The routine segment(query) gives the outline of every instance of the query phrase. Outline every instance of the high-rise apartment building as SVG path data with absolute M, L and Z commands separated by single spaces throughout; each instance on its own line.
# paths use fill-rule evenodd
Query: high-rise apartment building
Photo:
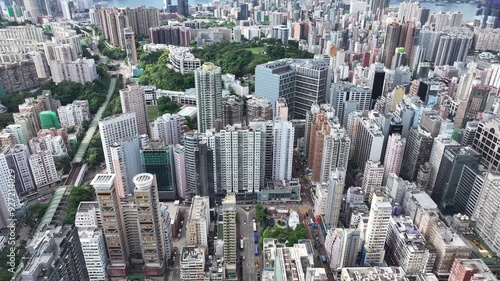
M 165 236 L 163 222 L 161 218 L 158 191 L 156 185 L 156 180 L 154 174 L 142 173 L 135 176 L 133 180 L 135 187 L 134 191 L 135 201 L 137 208 L 137 222 L 139 231 L 139 235 L 141 243 L 142 257 L 144 261 L 144 273 L 149 276 L 161 276 L 165 269 L 166 264 L 165 241 Z
M 399 175 L 401 167 L 403 160 L 404 152 L 406 144 L 406 139 L 402 138 L 400 134 L 396 133 L 389 136 L 388 139 L 384 161 L 384 176 L 383 183 L 385 183 L 389 174 L 392 173 Z
M 288 121 L 288 117 L 289 113 L 288 106 L 286 100 L 283 98 L 279 98 L 276 100 L 276 104 L 275 108 L 276 110 L 275 115 L 276 119 L 283 121 Z
M 224 247 L 223 251 L 224 255 L 225 270 L 226 272 L 225 276 L 228 278 L 237 278 L 237 244 L 236 221 L 236 198 L 235 194 L 229 193 L 226 197 L 222 203 L 223 221 L 223 233 Z
M 156 177 L 155 181 L 155 186 L 159 195 L 159 199 L 163 201 L 166 200 L 175 200 L 177 191 L 176 188 L 172 147 L 160 141 L 150 141 L 140 150 L 140 163 L 142 167 L 142 172 L 154 174 Z
M 382 194 L 376 191 L 373 195 L 367 228 L 365 233 L 364 246 L 366 253 L 364 253 L 364 259 L 362 260 L 362 264 L 369 265 L 377 265 L 383 263 L 385 254 L 385 248 L 384 248 L 389 226 L 390 219 L 392 211 L 392 207 L 387 198 Z
M 177 26 L 165 25 L 167 26 L 155 27 L 149 29 L 149 36 L 151 43 L 156 44 L 161 44 L 179 46 L 185 46 L 185 47 L 189 46 L 191 35 L 191 30 L 189 27 Z
M 457 35 L 444 35 L 439 38 L 439 43 L 437 49 L 436 58 L 434 61 L 434 66 L 449 65 L 453 65 L 453 63 L 458 61 L 462 62 L 466 62 L 467 55 L 472 45 L 473 38 L 469 36 Z
M 16 144 L 11 147 L 5 147 L 2 152 L 5 156 L 8 166 L 14 172 L 13 174 L 15 183 L 15 187 L 18 194 L 22 194 L 29 193 L 35 191 L 36 186 L 32 174 L 29 164 L 29 160 L 30 154 L 27 146 L 20 144 Z
M 400 175 L 403 179 L 412 181 L 416 180 L 417 176 L 420 166 L 429 160 L 431 149 L 432 149 L 433 139 L 430 133 L 419 127 L 417 128 L 412 128 L 409 135 L 407 139 Z
M 384 166 L 378 161 L 367 160 L 363 174 L 362 189 L 367 199 L 371 199 L 373 194 L 377 189 L 382 186 L 383 179 L 384 175 Z
M 362 111 L 366 111 L 370 110 L 371 102 L 371 89 L 367 87 L 358 87 L 352 84 L 346 83 L 337 83 L 333 84 L 330 90 L 330 101 L 336 115 L 339 119 L 341 124 L 345 126 L 347 122 L 348 117 L 351 112 L 358 110 Z
M 483 240 L 496 254 L 500 254 L 500 241 L 497 236 L 500 232 L 500 216 L 497 215 L 500 210 L 500 206 L 498 203 L 500 199 L 500 173 L 492 171 L 487 173 L 476 207 L 473 217 L 476 221 L 476 231 Z
M 180 198 L 185 199 L 188 197 L 187 191 L 187 184 L 186 171 L 185 156 L 184 147 L 179 145 L 175 145 L 173 149 L 173 153 L 175 172 L 175 181 L 177 188 L 177 193 Z
M 98 76 L 95 61 L 92 59 L 83 58 L 72 61 L 63 61 L 65 62 L 51 61 L 49 64 L 53 82 L 57 84 L 67 80 L 79 83 L 91 82 L 98 78 Z
M 59 178 L 53 156 L 51 154 L 41 151 L 33 154 L 29 156 L 29 164 L 34 180 L 35 184 L 38 188 L 57 182 Z
M 272 105 L 269 100 L 265 97 L 257 97 L 253 96 L 247 100 L 247 122 L 262 121 L 268 120 L 272 120 L 273 116 L 273 109 Z
M 195 71 L 195 86 L 197 97 L 197 110 L 198 131 L 204 134 L 207 130 L 215 128 L 216 121 L 218 120 L 222 121 L 223 108 L 222 103 L 222 87 L 221 68 L 211 63 L 206 63 Z
M 479 122 L 478 128 L 473 141 L 472 148 L 481 154 L 481 163 L 491 169 L 496 171 L 500 171 L 500 128 L 500 120 L 495 119 L 485 122 Z
M 337 168 L 330 173 L 327 185 L 328 185 L 327 190 L 327 200 L 325 210 L 325 217 L 326 223 L 330 225 L 330 227 L 335 228 L 338 226 L 339 219 L 341 207 L 342 202 L 346 171 L 344 168 Z
M 460 177 L 463 172 L 464 166 L 468 166 L 473 169 L 477 169 L 480 162 L 480 155 L 475 151 L 469 147 L 455 147 L 449 146 L 445 148 L 439 168 L 431 197 L 436 203 L 441 211 L 453 211 L 460 210 L 460 212 L 464 212 L 467 205 L 469 195 L 472 190 L 459 190 L 458 185 Z
M 349 267 L 356 266 L 357 257 L 361 248 L 361 231 L 358 229 L 332 228 L 327 230 L 327 234 L 325 240 L 325 247 L 331 269 L 335 270 L 339 273 L 343 267 Z
M 208 234 L 210 222 L 209 207 L 209 198 L 207 197 L 194 196 L 192 201 L 186 226 L 186 245 L 197 245 L 205 247 L 208 247 Z
M 119 91 L 120 95 L 120 99 L 123 113 L 135 113 L 137 125 L 138 132 L 140 135 L 147 134 L 148 130 L 148 126 L 146 108 L 144 96 L 144 90 L 141 86 L 137 85 L 127 85 L 127 88 L 123 89 Z
M 132 193 L 134 187 L 131 179 L 137 174 L 141 172 L 140 157 L 139 151 L 140 145 L 140 141 L 138 137 L 131 137 L 133 138 L 124 139 L 119 142 L 114 143 L 109 147 L 110 151 L 113 171 L 116 176 L 115 181 L 115 189 L 120 198 L 125 198 Z
M 36 67 L 34 61 L 28 60 L 24 60 L 17 62 L 13 62 L 0 64 L 0 85 L 3 93 L 11 93 L 25 90 L 29 90 L 40 86 L 40 82 L 36 71 Z
M 291 180 L 292 176 L 293 162 L 293 154 L 294 132 L 294 128 L 291 122 L 287 121 L 275 121 L 273 128 L 273 173 L 272 180 Z
M 4 228 L 8 225 L 11 213 L 8 207 L 12 207 L 17 210 L 21 207 L 18 195 L 15 188 L 14 183 L 10 182 L 11 172 L 8 165 L 5 154 L 0 153 L 0 227 Z
M 133 30 L 129 27 L 123 29 L 124 34 L 125 46 L 126 55 L 127 57 L 127 61 L 129 65 L 134 65 L 138 63 L 137 52 L 136 47 L 135 34 Z
M 138 136 L 138 131 L 136 117 L 135 113 L 124 113 L 126 114 L 117 115 L 102 119 L 99 123 L 99 132 L 101 137 L 102 147 L 103 148 L 107 172 L 113 173 L 113 168 L 111 155 L 111 151 L 110 147 L 115 143 L 123 140 L 132 138 Z
M 113 174 L 97 174 L 92 181 L 91 184 L 95 190 L 96 196 L 98 203 L 102 229 L 104 236 L 108 257 L 109 264 L 107 270 L 109 276 L 126 276 L 129 264 L 128 253 L 128 248 L 123 218 L 121 210 L 120 201 L 114 185 L 115 175 Z
M 150 135 L 152 140 L 161 140 L 167 144 L 172 145 L 181 143 L 182 131 L 182 117 L 176 114 L 172 114 L 166 113 L 153 121 L 150 126 Z
M 222 126 L 230 125 L 239 124 L 244 124 L 244 102 L 238 98 L 233 96 L 228 96 L 223 98 L 223 103 Z
M 381 131 L 379 125 L 372 119 L 364 118 L 358 120 L 353 129 L 356 132 L 355 137 L 355 146 L 353 156 L 353 158 L 356 164 L 361 170 L 365 170 L 365 165 L 368 160 L 376 161 L 380 161 L 384 140 L 384 136 Z

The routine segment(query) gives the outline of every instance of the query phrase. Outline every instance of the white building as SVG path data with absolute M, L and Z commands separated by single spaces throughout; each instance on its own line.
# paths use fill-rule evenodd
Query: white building
M 361 231 L 357 229 L 332 228 L 327 230 L 327 234 L 325 240 L 325 248 L 331 269 L 340 272 L 343 267 L 350 267 L 356 265 L 357 256 L 361 248 Z
M 344 128 L 342 128 L 338 122 L 332 122 L 331 120 L 327 121 L 331 128 L 329 133 L 324 137 L 323 142 L 323 147 L 321 157 L 321 162 L 320 181 L 324 182 L 328 181 L 329 174 L 336 168 L 340 168 L 347 169 L 348 164 L 351 141 L 345 132 Z
M 237 226 L 236 217 L 237 217 L 236 210 L 236 198 L 235 194 L 228 194 L 225 198 L 222 203 L 223 219 L 223 242 L 224 240 L 223 252 L 224 260 L 225 264 L 226 276 L 237 276 L 237 269 L 237 237 L 236 224 Z
M 384 136 L 381 131 L 379 126 L 374 119 L 362 119 L 357 121 L 354 126 L 357 131 L 352 139 L 355 138 L 355 146 L 354 151 L 353 158 L 357 165 L 361 170 L 365 170 L 365 165 L 368 160 L 376 161 L 380 161 L 383 145 L 384 140 Z
M 372 161 L 370 160 L 366 162 L 364 171 L 362 185 L 362 189 L 367 199 L 371 199 L 373 193 L 377 188 L 382 186 L 383 177 L 384 173 L 384 166 L 378 161 Z
M 389 280 L 394 281 L 408 281 L 408 279 L 406 278 L 404 270 L 400 267 L 352 267 L 350 268 L 343 268 L 340 280 L 345 281 L 377 280 L 386 280 L 390 276 L 391 276 Z
M 272 180 L 291 180 L 292 176 L 293 162 L 294 129 L 292 123 L 288 121 L 275 121 L 273 128 L 273 173 Z
M 169 209 L 167 204 L 162 204 L 160 208 L 162 220 L 162 224 L 164 228 L 165 238 L 165 246 L 166 258 L 168 261 L 171 257 L 173 248 L 172 243 L 172 220 L 171 218 Z
M 325 213 L 325 217 L 326 223 L 330 225 L 330 227 L 335 228 L 337 227 L 339 218 L 342 200 L 343 196 L 342 197 L 344 187 L 346 172 L 345 168 L 338 168 L 333 171 L 330 174 L 328 182 L 328 199 L 326 203 Z
M 176 179 L 177 191 L 178 194 L 181 198 L 186 199 L 188 194 L 187 193 L 187 186 L 186 171 L 185 160 L 184 147 L 180 145 L 176 145 L 173 149 L 174 160 L 175 174 Z
M 124 114 L 118 115 L 113 116 L 103 119 L 99 122 L 99 131 L 101 138 L 102 145 L 104 153 L 106 166 L 108 172 L 112 174 L 113 170 L 110 146 L 116 142 L 120 142 L 120 141 L 134 137 L 138 135 L 137 123 L 135 113 L 128 113 Z
M 32 173 L 35 183 L 38 188 L 58 181 L 59 179 L 56 168 L 55 164 L 54 159 L 51 154 L 44 152 L 38 152 L 33 154 L 29 158 L 29 162 Z
M 403 204 L 405 194 L 409 191 L 414 191 L 418 190 L 415 183 L 404 180 L 392 172 L 388 177 L 386 187 L 386 193 L 392 198 L 392 202 L 401 205 Z
M 66 80 L 77 82 L 81 83 L 90 82 L 98 78 L 95 62 L 93 59 L 88 59 L 84 58 L 73 61 L 67 62 L 61 62 L 53 61 L 49 63 L 50 68 L 52 75 L 52 79 L 54 83 L 59 83 Z
M 209 198 L 205 197 L 195 196 L 193 198 L 186 226 L 186 245 L 198 245 L 208 247 L 208 234 L 210 222 L 209 207 Z
M 374 192 L 369 217 L 367 228 L 365 234 L 365 242 L 364 246 L 366 250 L 364 261 L 361 263 L 368 265 L 378 265 L 383 264 L 384 260 L 385 252 L 384 248 L 389 226 L 389 221 L 392 211 L 392 207 L 387 198 L 379 192 Z
M 122 110 L 123 113 L 135 113 L 136 117 L 137 125 L 138 132 L 140 135 L 147 134 L 148 130 L 147 114 L 143 88 L 138 85 L 127 85 L 127 88 L 119 90 Z
M 90 112 L 89 111 L 88 100 L 79 101 L 75 100 L 72 104 L 69 104 L 65 106 L 59 106 L 57 110 L 57 114 L 59 118 L 60 125 L 63 127 L 80 126 L 82 122 L 89 119 Z
M 11 147 L 7 147 L 3 148 L 2 154 L 4 154 L 5 158 L 10 169 L 14 172 L 13 174 L 15 182 L 15 187 L 18 194 L 24 193 L 28 193 L 34 191 L 36 187 L 31 171 L 29 164 L 29 160 L 30 154 L 26 145 L 16 144 Z
M 500 206 L 498 203 L 500 199 L 500 174 L 497 172 L 489 172 L 485 178 L 482 190 L 479 197 L 473 217 L 477 221 L 476 230 L 480 236 L 485 242 L 497 255 L 500 254 L 500 216 L 498 216 L 498 211 L 500 211 Z
M 0 229 L 2 229 L 8 225 L 11 214 L 8 207 L 11 206 L 16 209 L 20 208 L 20 203 L 19 198 L 14 185 L 10 180 L 12 175 L 8 165 L 4 154 L 0 152 Z
M 314 216 L 321 216 L 325 215 L 328 197 L 328 185 L 325 183 L 316 183 L 316 191 L 313 196 L 314 196 Z
M 201 61 L 197 58 L 190 52 L 190 48 L 174 46 L 169 46 L 169 52 L 168 56 L 169 60 L 171 66 L 174 70 L 183 74 L 188 74 L 192 73 L 201 66 Z
M 156 140 L 162 140 L 167 144 L 171 144 L 173 145 L 181 143 L 182 129 L 182 119 L 179 115 L 175 114 L 171 114 L 167 113 L 159 117 L 150 123 L 150 135 L 151 139 Z
M 200 133 L 204 133 L 207 130 L 215 128 L 215 121 L 222 118 L 223 111 L 222 102 L 222 87 L 221 68 L 210 63 L 206 63 L 195 71 L 195 85 L 197 97 L 198 120 L 198 129 Z

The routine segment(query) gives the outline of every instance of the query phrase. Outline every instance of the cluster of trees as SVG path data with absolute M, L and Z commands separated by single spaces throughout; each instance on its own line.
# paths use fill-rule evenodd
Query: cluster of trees
M 280 40 L 272 39 L 261 39 L 242 42 L 241 43 L 235 42 L 225 41 L 221 43 L 205 46 L 202 48 L 195 48 L 192 53 L 204 62 L 212 62 L 221 67 L 223 72 L 235 74 L 238 78 L 248 74 L 254 74 L 256 65 L 265 63 L 269 61 L 286 58 L 313 58 L 313 54 L 298 49 L 298 43 L 290 40 L 288 46 L 284 46 Z M 264 48 L 264 53 L 258 54 L 253 53 L 248 49 L 259 47 Z
M 100 134 L 95 134 L 92 138 L 89 144 L 89 146 L 87 150 L 85 161 L 87 164 L 91 169 L 95 169 L 97 167 L 105 160 L 102 145 Z
M 102 119 L 113 115 L 122 113 L 121 103 L 119 94 L 119 90 L 123 88 L 123 78 L 121 74 L 120 75 L 117 79 L 116 85 L 112 96 L 110 101 L 107 106 L 102 115 Z
M 141 61 L 144 70 L 144 74 L 139 78 L 139 84 L 144 85 L 155 85 L 159 88 L 164 90 L 183 91 L 186 89 L 194 87 L 194 74 L 184 75 L 173 70 L 167 67 L 168 59 L 168 52 L 163 52 L 154 63 L 148 63 L 145 61 Z M 151 55 L 150 59 L 154 59 L 156 55 Z
M 97 46 L 100 51 L 103 55 L 116 60 L 125 59 L 126 57 L 126 52 L 120 48 L 112 48 L 108 47 L 104 41 L 104 40 L 101 36 L 101 38 L 98 42 Z
M 6 247 L 4 251 L 0 251 L 0 280 L 13 280 L 13 274 L 10 270 L 9 272 L 10 266 L 11 265 L 9 265 L 11 261 L 9 255 L 10 253 L 9 248 L 11 247 Z M 21 251 L 16 252 L 15 259 L 15 264 L 16 266 L 20 264 L 21 259 L 25 250 L 25 246 L 17 248 Z
M 174 114 L 178 112 L 179 112 L 180 108 L 181 108 L 177 103 L 172 101 L 170 97 L 162 96 L 157 101 L 158 111 L 159 115 L 162 115 L 167 113 Z
M 261 204 L 257 204 L 256 207 L 256 217 L 260 225 L 264 225 L 265 217 L 270 214 L 269 213 L 268 209 L 263 207 Z
M 33 228 L 37 225 L 39 220 L 41 220 L 47 210 L 49 206 L 49 203 L 37 203 L 39 204 L 31 205 L 26 212 L 25 223 L 28 225 L 32 228 Z
M 69 204 L 66 216 L 64 220 L 64 224 L 73 224 L 75 219 L 76 213 L 80 202 L 85 201 L 92 201 L 94 197 L 94 189 L 90 186 L 74 186 L 71 190 L 69 200 Z
M 277 225 L 270 227 L 265 228 L 261 236 L 259 243 L 261 244 L 264 238 L 272 238 L 276 239 L 281 243 L 286 243 L 287 246 L 290 247 L 297 243 L 301 239 L 306 239 L 307 235 L 307 229 L 303 224 L 299 224 L 294 230 L 289 228 L 281 228 Z

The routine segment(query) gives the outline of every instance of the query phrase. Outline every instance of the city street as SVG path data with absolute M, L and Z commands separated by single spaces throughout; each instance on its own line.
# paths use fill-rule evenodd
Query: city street
M 245 260 L 243 260 L 243 280 L 257 280 L 257 273 L 258 271 L 255 265 L 254 240 L 253 235 L 253 227 L 252 220 L 256 214 L 256 210 L 253 205 L 248 211 L 242 207 L 238 206 L 237 211 L 239 222 L 239 230 L 240 236 L 237 238 L 240 239 L 243 235 L 244 249 L 242 250 L 238 250 L 241 256 L 245 257 Z

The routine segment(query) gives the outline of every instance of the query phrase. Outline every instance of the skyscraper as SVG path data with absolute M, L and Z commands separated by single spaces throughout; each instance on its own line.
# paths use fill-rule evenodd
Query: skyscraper
M 3 228 L 8 225 L 11 213 L 8 207 L 12 206 L 16 210 L 21 207 L 18 195 L 15 189 L 15 185 L 10 182 L 11 173 L 4 153 L 0 153 L 0 227 Z
M 29 163 L 29 159 L 30 155 L 27 145 L 17 144 L 11 147 L 5 147 L 2 152 L 5 156 L 8 166 L 14 173 L 15 187 L 18 194 L 22 194 L 29 193 L 35 191 L 35 184 L 30 168 Z
M 125 48 L 127 56 L 127 61 L 129 65 L 134 65 L 138 63 L 137 53 L 136 48 L 135 34 L 133 30 L 129 27 L 125 28 L 124 27 L 123 33 L 124 31 Z
M 124 113 L 126 114 L 117 115 L 109 117 L 102 119 L 99 123 L 99 131 L 101 138 L 102 145 L 104 153 L 106 168 L 109 173 L 113 173 L 113 169 L 110 146 L 117 142 L 134 137 L 138 136 L 138 131 L 135 113 Z
M 273 128 L 273 175 L 272 180 L 291 180 L 292 176 L 293 162 L 293 151 L 294 133 L 294 129 L 291 122 L 283 121 L 275 121 Z
M 223 223 L 224 257 L 226 276 L 227 278 L 236 277 L 237 275 L 236 269 L 237 261 L 237 249 L 236 214 L 236 195 L 229 193 L 226 197 L 222 203 L 223 219 Z
M 368 160 L 366 163 L 363 175 L 362 188 L 366 198 L 371 199 L 373 194 L 377 189 L 377 188 L 382 186 L 382 184 L 384 173 L 384 166 L 378 161 L 374 161 Z
M 386 68 L 391 68 L 394 54 L 397 47 L 400 47 L 400 38 L 402 30 L 402 26 L 396 22 L 387 25 L 386 30 L 384 44 L 384 59 L 385 57 L 384 64 Z M 373 10 L 373 5 L 378 2 L 374 0 L 371 0 L 372 6 L 372 12 Z M 385 0 L 378 0 L 383 1 Z
M 177 9 L 178 13 L 183 16 L 186 17 L 190 16 L 189 15 L 189 5 L 188 0 L 179 0 L 178 2 Z
M 132 194 L 134 186 L 133 187 L 132 179 L 135 175 L 141 172 L 140 157 L 139 148 L 140 150 L 140 141 L 138 137 L 132 137 L 112 144 L 109 149 L 112 163 L 112 167 L 115 174 L 115 190 L 120 198 L 125 198 L 130 194 Z
M 157 188 L 158 195 L 160 200 L 176 200 L 176 192 L 174 168 L 172 150 L 171 146 L 167 145 L 160 141 L 150 141 L 140 150 L 140 161 L 142 168 L 142 172 L 154 174 L 156 176 L 155 183 L 155 187 Z
M 338 168 L 331 172 L 329 176 L 328 183 L 328 195 L 327 204 L 325 210 L 325 217 L 326 223 L 330 225 L 331 228 L 336 228 L 338 225 L 341 206 L 342 200 L 342 195 L 344 187 L 345 178 L 346 172 L 344 168 Z
M 115 174 L 97 174 L 92 181 L 91 184 L 95 191 L 99 207 L 99 211 L 102 223 L 102 227 L 107 249 L 109 265 L 107 269 L 109 276 L 126 276 L 129 264 L 128 258 L 127 243 L 119 199 L 114 186 Z
M 497 203 L 500 202 L 500 173 L 496 172 L 488 172 L 485 178 L 483 186 L 478 200 L 476 209 L 473 216 L 477 223 L 476 226 L 476 231 L 486 244 L 496 253 L 500 253 L 500 242 L 497 235 L 500 233 L 500 216 L 497 215 L 500 210 L 500 205 Z
M 192 201 L 186 226 L 186 245 L 197 245 L 201 246 L 208 247 L 208 236 L 210 221 L 209 208 L 209 198 L 207 197 L 194 196 Z
M 244 102 L 238 98 L 234 96 L 228 96 L 223 98 L 223 107 L 222 122 L 223 126 L 229 125 L 240 124 L 244 124 Z
M 429 160 L 431 148 L 433 143 L 433 139 L 430 133 L 419 127 L 417 128 L 412 128 L 408 137 L 406 144 L 403 161 L 400 174 L 401 177 L 406 180 L 412 181 L 416 180 L 419 168 L 422 165 Z
M 44 152 L 40 151 L 29 156 L 29 162 L 31 170 L 35 183 L 36 187 L 41 187 L 47 185 L 57 182 L 59 178 L 53 156 L 49 153 Z
M 155 119 L 151 124 L 150 129 L 150 136 L 152 140 L 161 140 L 167 144 L 175 145 L 181 143 L 182 129 L 182 123 L 181 119 L 182 117 L 176 114 L 171 114 L 167 113 Z
M 219 118 L 222 122 L 223 107 L 222 109 L 222 87 L 221 68 L 211 63 L 206 63 L 195 71 L 195 86 L 198 99 L 197 105 L 198 113 L 197 119 L 198 121 L 198 130 L 201 134 L 210 129 L 215 128 L 215 123 Z
M 437 176 L 442 158 L 445 150 L 447 146 L 459 147 L 459 145 L 456 141 L 451 138 L 451 136 L 440 134 L 435 138 L 433 143 L 432 148 L 429 159 L 429 163 L 431 167 L 428 183 L 426 187 L 426 191 L 432 192 Z
M 148 276 L 161 276 L 166 268 L 165 259 L 166 255 L 165 250 L 165 236 L 163 222 L 161 217 L 158 193 L 155 176 L 148 173 L 142 173 L 135 176 L 133 180 L 135 187 L 134 192 L 135 198 L 135 202 L 137 206 L 137 222 L 140 235 L 142 253 L 142 257 L 144 261 L 144 273 Z
M 472 148 L 481 154 L 481 163 L 491 169 L 495 171 L 500 171 L 500 144 L 498 140 L 500 139 L 500 122 L 498 119 L 494 119 L 486 122 L 479 122 L 478 128 L 473 141 Z
M 356 136 L 354 153 L 353 154 L 353 158 L 357 166 L 362 170 L 364 170 L 366 162 L 369 160 L 376 161 L 380 161 L 383 145 L 384 140 L 384 136 L 381 131 L 377 123 L 372 119 L 363 118 L 365 119 L 361 119 L 355 124 L 353 129 L 357 131 Z
M 332 106 L 335 111 L 336 116 L 339 118 L 341 124 L 345 126 L 345 123 L 347 123 L 348 115 L 352 112 L 358 110 L 362 111 L 366 111 L 370 110 L 371 102 L 371 89 L 367 87 L 356 87 L 355 85 L 346 83 L 337 83 L 331 86 L 330 101 Z
M 406 144 L 406 139 L 402 138 L 400 134 L 395 133 L 389 136 L 387 145 L 386 152 L 384 159 L 384 178 L 383 183 L 385 183 L 389 174 L 392 173 L 399 175 L 401 167 L 403 160 L 404 152 Z
M 135 113 L 137 123 L 137 127 L 139 135 L 147 134 L 148 130 L 148 126 L 146 109 L 144 95 L 144 91 L 142 87 L 138 85 L 127 85 L 127 88 L 119 91 L 120 95 L 120 99 L 123 113 Z
M 374 192 L 370 210 L 368 223 L 364 241 L 364 248 L 366 252 L 364 254 L 364 259 L 362 260 L 362 264 L 367 265 L 375 265 L 382 264 L 384 260 L 385 252 L 384 246 L 388 232 L 389 223 L 392 211 L 392 207 L 387 198 L 382 193 Z

